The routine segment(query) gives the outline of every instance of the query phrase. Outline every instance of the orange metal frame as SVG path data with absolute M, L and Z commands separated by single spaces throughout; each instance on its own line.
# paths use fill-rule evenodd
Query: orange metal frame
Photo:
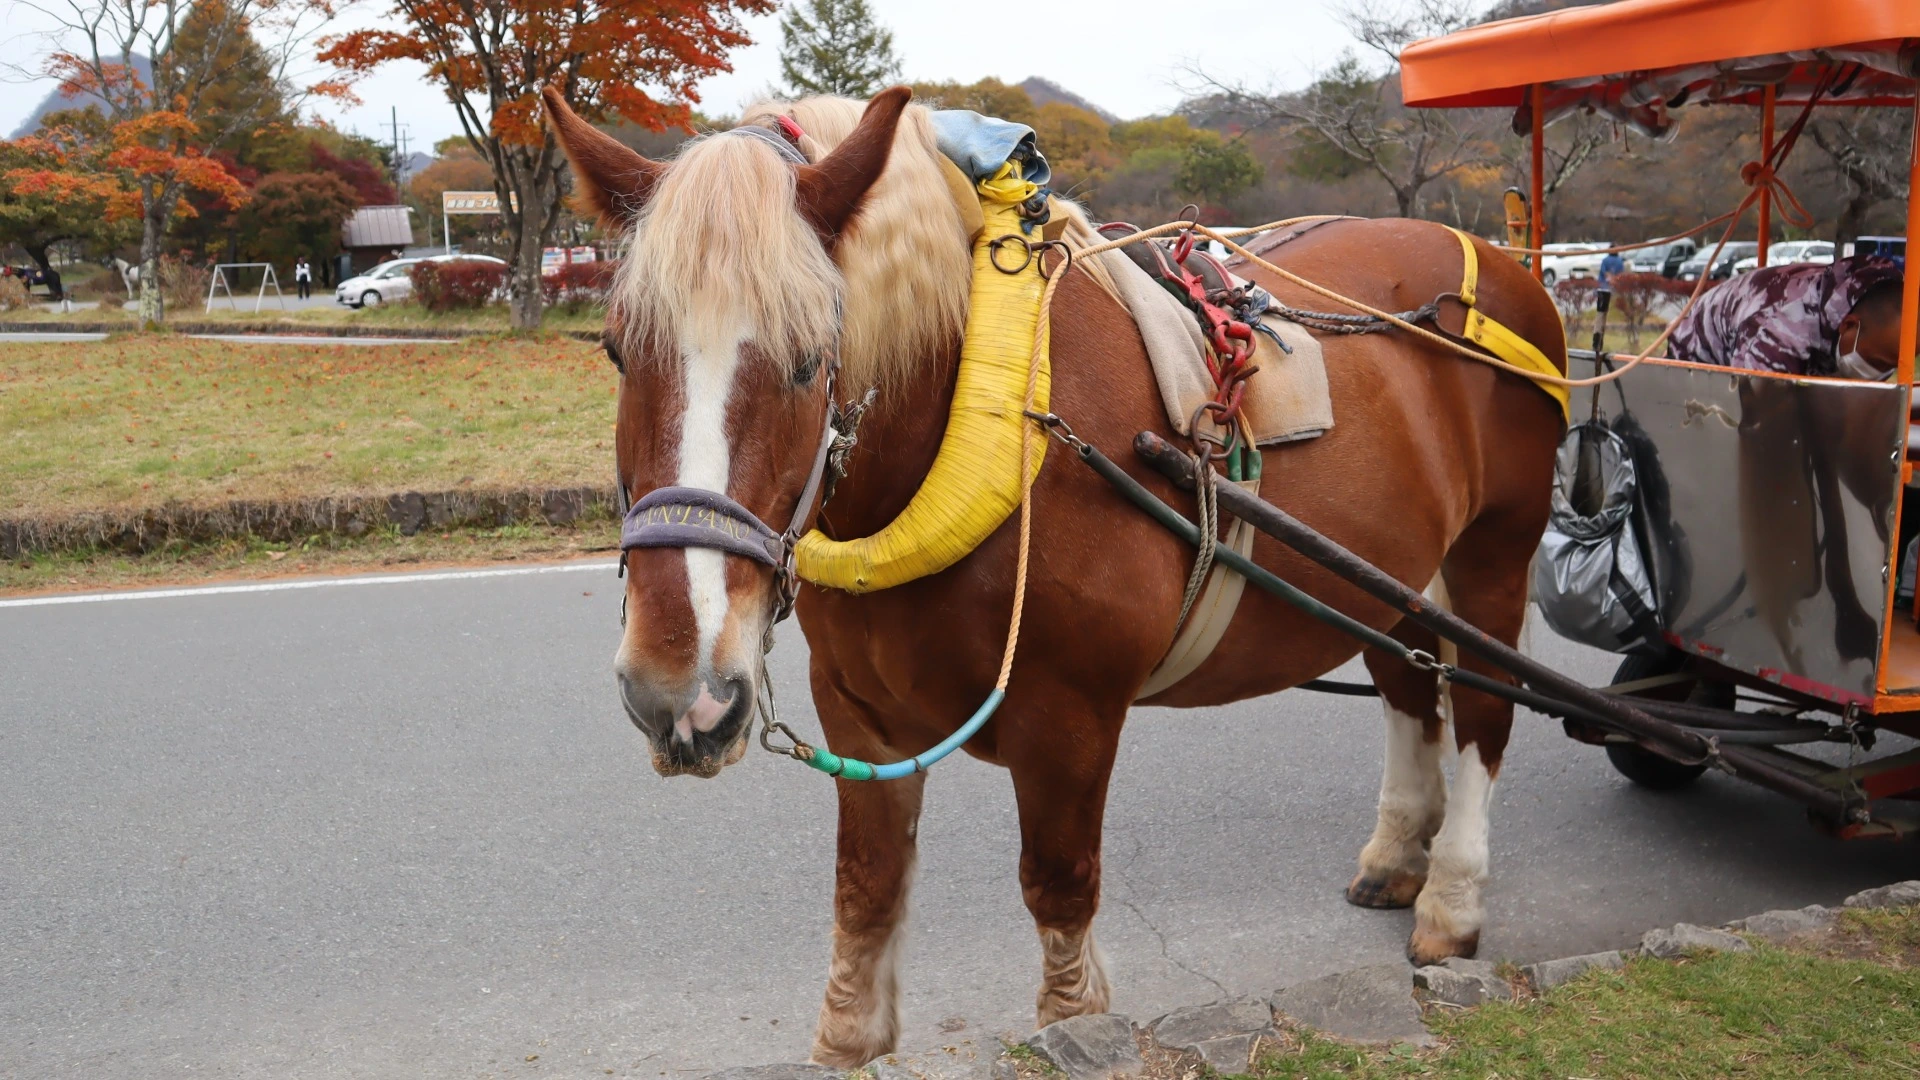
M 1915 251 L 1915 241 L 1920 238 L 1920 195 L 1909 194 L 1906 221 L 1907 255 L 1904 272 L 1900 351 L 1896 380 L 1912 388 L 1914 382 L 1916 353 L 1920 351 L 1920 251 Z M 1545 238 L 1543 112 L 1544 88 L 1538 83 L 1528 88 L 1531 117 L 1531 204 L 1532 248 L 1542 249 Z M 1920 688 L 1889 694 L 1885 678 L 1896 625 L 1890 617 L 1883 633 L 1875 696 L 1869 711 L 1876 714 L 1920 711 Z M 1910 192 L 1920 193 L 1920 81 L 1916 81 L 1909 169 Z M 1770 86 L 1763 97 L 1761 125 L 1762 161 L 1773 151 L 1775 132 L 1775 92 Z M 1770 193 L 1764 190 L 1759 199 L 1758 231 L 1759 259 L 1764 262 L 1768 248 L 1771 219 Z M 1898 573 L 1888 573 L 1886 610 L 1894 612 Z M 1899 538 L 1900 500 L 1896 499 L 1892 536 Z M 1533 273 L 1537 281 L 1542 277 L 1542 258 L 1534 258 Z M 1909 466 L 1901 472 L 1903 481 L 1911 475 Z M 1920 598 L 1916 598 L 1916 617 L 1920 617 Z M 1892 553 L 1897 567 L 1900 552 Z

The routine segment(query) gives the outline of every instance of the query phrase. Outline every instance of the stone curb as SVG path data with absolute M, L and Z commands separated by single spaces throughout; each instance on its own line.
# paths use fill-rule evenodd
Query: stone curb
M 174 542 L 204 542 L 250 536 L 278 543 L 324 534 L 356 536 L 390 525 L 406 536 L 425 529 L 463 526 L 493 527 L 532 522 L 562 525 L 602 516 L 617 517 L 617 493 L 610 485 L 550 489 L 409 491 L 384 495 L 330 497 L 305 500 L 239 500 L 208 506 L 175 504 L 121 512 L 107 511 L 82 513 L 56 520 L 0 519 L 0 559 L 68 550 L 100 547 L 137 555 Z
M 1242 997 L 1172 1010 L 1142 1028 L 1122 1014 L 1108 1013 L 1073 1017 L 1042 1028 L 1019 1044 L 1021 1053 L 1068 1080 L 1128 1080 L 1144 1070 L 1143 1044 L 1159 1052 L 1171 1052 L 1223 1075 L 1245 1073 L 1262 1040 L 1278 1039 L 1280 1025 L 1289 1021 L 1344 1041 L 1372 1045 L 1431 1045 L 1414 991 L 1430 1002 L 1456 1008 L 1515 998 L 1515 984 L 1492 962 L 1456 958 L 1412 971 L 1402 964 L 1379 965 L 1326 976 L 1277 991 L 1270 1000 Z M 1707 951 L 1751 951 L 1747 936 L 1776 942 L 1833 926 L 1840 910 L 1815 904 L 1805 908 L 1764 912 L 1727 924 L 1734 932 L 1684 923 L 1648 931 L 1637 950 L 1604 952 L 1537 962 L 1517 969 L 1534 993 L 1557 987 L 1590 970 L 1619 970 L 1634 955 L 1676 958 Z M 889 1055 L 857 1072 L 875 1080 L 1019 1080 L 1019 1059 L 1006 1052 L 990 1060 L 976 1053 L 957 1054 Z M 853 1074 L 806 1063 L 735 1068 L 709 1074 L 704 1080 L 844 1080 Z M 1859 892 L 1843 901 L 1846 908 L 1883 908 L 1920 904 L 1920 879 Z

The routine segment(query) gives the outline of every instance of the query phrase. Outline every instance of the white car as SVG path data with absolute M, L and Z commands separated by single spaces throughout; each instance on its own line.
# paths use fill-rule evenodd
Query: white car
M 1597 277 L 1603 251 L 1610 245 L 1600 242 L 1545 243 L 1542 250 L 1549 253 L 1541 257 L 1542 283 L 1550 289 L 1558 280 L 1574 277 Z
M 1768 249 L 1767 265 L 1775 266 L 1798 263 L 1813 263 L 1830 266 L 1835 260 L 1834 246 L 1830 241 L 1789 241 L 1771 244 Z M 1760 265 L 1756 254 L 1740 260 L 1733 265 L 1733 274 L 1738 275 L 1752 271 Z
M 413 283 L 410 275 L 413 267 L 422 262 L 442 262 L 457 259 L 468 259 L 489 262 L 504 266 L 505 261 L 491 256 L 473 254 L 460 254 L 391 260 L 377 265 L 365 273 L 341 282 L 336 289 L 336 301 L 354 308 L 373 307 L 406 299 L 412 295 Z

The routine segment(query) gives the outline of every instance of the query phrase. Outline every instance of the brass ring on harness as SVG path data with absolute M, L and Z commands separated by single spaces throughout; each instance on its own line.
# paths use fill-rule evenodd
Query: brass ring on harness
M 1010 276 L 1022 273 L 1032 265 L 1034 259 L 1035 245 L 1020 236 L 1013 234 L 1007 234 L 991 241 L 988 245 L 989 261 L 997 271 Z M 1010 243 L 1018 244 L 1024 255 L 1022 263 L 1015 267 L 1009 268 L 1001 265 L 999 255 L 1001 245 Z

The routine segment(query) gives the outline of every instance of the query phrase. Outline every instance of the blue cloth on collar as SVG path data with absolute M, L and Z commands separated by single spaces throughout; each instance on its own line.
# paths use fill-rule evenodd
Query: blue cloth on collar
M 930 113 L 938 149 L 951 160 L 975 183 L 990 178 L 1006 161 L 1018 157 L 1023 163 L 1024 178 L 1044 188 L 1051 179 L 1050 166 L 1037 148 L 1034 130 L 1028 126 L 986 116 L 970 110 L 935 110 Z

